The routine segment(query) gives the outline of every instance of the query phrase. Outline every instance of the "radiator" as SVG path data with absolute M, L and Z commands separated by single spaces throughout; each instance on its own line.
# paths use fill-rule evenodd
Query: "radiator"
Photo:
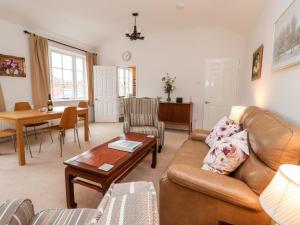
M 0 130 L 11 129 L 15 129 L 15 126 L 11 124 L 4 120 L 1 120 L 0 118 Z

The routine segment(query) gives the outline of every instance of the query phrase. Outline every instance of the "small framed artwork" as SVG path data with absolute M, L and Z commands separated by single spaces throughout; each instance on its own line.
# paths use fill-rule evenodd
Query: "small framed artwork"
M 263 59 L 263 52 L 264 46 L 262 45 L 254 52 L 253 56 L 252 69 L 252 81 L 256 80 L 261 78 L 262 67 Z
M 21 57 L 20 57 L 5 55 L 0 54 L 0 76 L 4 76 L 21 77 L 26 77 L 25 66 L 25 58 Z
M 275 71 L 287 68 L 300 63 L 300 4 L 300 0 L 294 0 L 291 4 L 280 17 L 275 23 L 274 28 L 274 32 L 273 55 L 273 61 L 272 70 Z

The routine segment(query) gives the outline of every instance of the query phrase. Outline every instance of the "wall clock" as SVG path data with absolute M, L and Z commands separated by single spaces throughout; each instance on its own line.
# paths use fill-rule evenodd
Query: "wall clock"
M 123 51 L 122 58 L 124 61 L 129 61 L 131 59 L 132 55 L 130 51 L 125 51 L 124 53 Z

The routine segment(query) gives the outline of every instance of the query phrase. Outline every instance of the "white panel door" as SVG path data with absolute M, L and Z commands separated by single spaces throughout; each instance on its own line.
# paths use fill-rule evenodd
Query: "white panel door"
M 210 59 L 206 61 L 206 74 L 204 92 L 204 105 L 203 124 L 203 128 L 210 130 L 216 123 L 219 119 L 226 115 L 229 115 L 231 107 L 236 103 L 237 96 L 238 76 L 239 59 Z
M 117 67 L 111 66 L 94 66 L 94 104 L 95 118 L 95 122 L 118 122 L 118 107 L 117 100 L 118 102 L 117 85 Z

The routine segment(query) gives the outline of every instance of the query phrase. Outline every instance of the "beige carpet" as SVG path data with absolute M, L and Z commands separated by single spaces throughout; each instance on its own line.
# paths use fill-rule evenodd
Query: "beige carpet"
M 51 144 L 49 136 L 45 134 L 46 139 L 42 147 L 42 151 L 39 155 L 38 150 L 39 139 L 36 141 L 34 137 L 30 137 L 34 157 L 32 159 L 27 151 L 26 153 L 27 165 L 20 168 L 17 163 L 17 156 L 14 150 L 11 142 L 0 143 L 0 202 L 7 199 L 24 198 L 28 198 L 32 200 L 35 206 L 35 210 L 38 211 L 47 208 L 59 208 L 66 207 L 65 193 L 64 168 L 63 161 L 80 153 L 94 146 L 104 142 L 122 133 L 122 124 L 116 123 L 114 124 L 108 123 L 106 124 L 91 124 L 90 128 L 92 136 L 90 142 L 83 142 L 83 127 L 79 131 L 82 148 L 80 149 L 73 139 L 73 131 L 67 132 L 66 142 L 63 149 L 63 157 L 59 157 L 59 143 L 57 137 L 57 133 L 53 133 L 54 143 Z M 126 177 L 124 181 L 137 181 L 142 180 L 154 182 L 157 189 L 159 179 L 183 141 L 187 139 L 187 132 L 175 131 L 166 130 L 166 134 L 165 146 L 161 154 L 158 154 L 158 160 L 156 169 L 151 169 L 151 154 L 137 167 Z M 75 197 L 78 207 L 82 207 L 95 208 L 102 198 L 101 194 L 93 190 L 81 186 L 75 185 Z

